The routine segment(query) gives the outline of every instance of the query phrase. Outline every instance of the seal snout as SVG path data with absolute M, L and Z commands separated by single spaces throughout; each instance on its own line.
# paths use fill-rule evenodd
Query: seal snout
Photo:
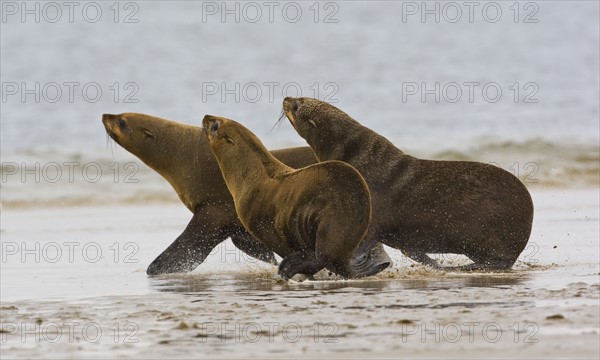
M 295 114 L 299 107 L 299 99 L 298 99 L 291 97 L 286 97 L 284 100 L 283 104 L 285 112 Z
M 108 130 L 114 130 L 113 125 L 114 127 L 118 126 L 121 130 L 123 130 L 127 128 L 127 122 L 122 115 L 108 114 L 103 114 L 102 121 L 105 126 Z
M 116 115 L 110 114 L 103 114 L 102 117 L 102 121 L 103 123 L 107 129 L 109 128 L 116 117 Z
M 102 122 L 107 132 L 114 137 L 115 135 L 116 137 L 115 132 L 117 129 L 117 120 L 119 117 L 118 115 L 110 114 L 103 114 L 102 118 Z
M 296 112 L 298 111 L 299 107 L 300 99 L 291 97 L 286 97 L 283 102 L 283 106 L 284 112 L 288 119 L 291 123 L 294 127 L 295 126 L 296 120 Z

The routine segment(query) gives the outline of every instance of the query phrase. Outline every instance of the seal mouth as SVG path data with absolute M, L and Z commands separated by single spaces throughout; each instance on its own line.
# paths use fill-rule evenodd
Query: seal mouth
M 102 117 L 102 122 L 107 132 L 112 132 L 112 122 L 115 115 L 109 114 L 103 114 Z
M 296 127 L 296 111 L 297 113 L 299 107 L 298 100 L 294 98 L 290 97 L 286 97 L 283 102 L 283 111 L 282 118 L 284 113 L 286 117 L 287 117 L 294 127 Z

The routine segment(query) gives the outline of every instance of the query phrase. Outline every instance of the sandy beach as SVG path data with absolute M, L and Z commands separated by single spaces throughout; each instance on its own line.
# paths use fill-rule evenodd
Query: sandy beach
M 462 273 L 437 271 L 413 263 L 394 249 L 388 249 L 395 261 L 394 267 L 374 277 L 358 280 L 339 280 L 322 271 L 315 281 L 285 283 L 277 276 L 275 267 L 258 263 L 235 250 L 229 240 L 217 248 L 207 261 L 191 274 L 148 278 L 144 272 L 148 263 L 176 236 L 189 215 L 182 206 L 173 204 L 143 206 L 28 209 L 4 209 L 2 215 L 2 358 L 98 358 L 115 357 L 138 358 L 226 358 L 287 357 L 380 358 L 416 357 L 493 358 L 597 358 L 599 351 L 600 290 L 598 252 L 599 215 L 598 190 L 538 189 L 532 192 L 537 212 L 530 244 L 512 271 L 497 273 Z M 464 258 L 447 255 L 438 258 L 449 266 L 462 263 Z M 46 219 L 29 227 L 32 219 Z

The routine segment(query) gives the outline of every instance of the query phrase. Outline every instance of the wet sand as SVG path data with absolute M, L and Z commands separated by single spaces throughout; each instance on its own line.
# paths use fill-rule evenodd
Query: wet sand
M 390 248 L 396 266 L 372 278 L 347 281 L 336 279 L 322 271 L 315 281 L 285 283 L 277 277 L 275 267 L 251 261 L 228 242 L 218 247 L 208 261 L 191 274 L 148 278 L 143 270 L 179 233 L 190 216 L 181 205 L 124 206 L 41 209 L 2 209 L 2 247 L 1 358 L 105 358 L 109 357 L 146 358 L 266 358 L 288 357 L 375 358 L 425 357 L 476 358 L 597 358 L 600 354 L 598 342 L 600 317 L 599 210 L 599 190 L 538 189 L 532 192 L 536 209 L 533 233 L 529 245 L 512 271 L 462 273 L 438 271 L 415 264 Z M 440 259 L 447 265 L 464 263 L 462 257 L 447 255 Z

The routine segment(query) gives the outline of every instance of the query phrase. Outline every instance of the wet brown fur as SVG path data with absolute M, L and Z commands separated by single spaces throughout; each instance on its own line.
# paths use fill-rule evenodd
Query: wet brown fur
M 277 264 L 272 249 L 267 248 L 249 234 L 238 220 L 233 201 L 222 177 L 220 170 L 201 127 L 192 126 L 140 113 L 125 113 L 116 115 L 105 114 L 102 120 L 108 134 L 117 143 L 136 156 L 166 179 L 173 187 L 184 204 L 194 215 L 185 229 L 150 265 L 147 270 L 148 275 L 190 272 L 202 263 L 218 244 L 230 237 L 236 247 L 253 257 L 269 263 Z M 308 146 L 271 151 L 273 156 L 292 168 L 300 168 L 317 162 L 312 150 Z M 380 243 L 356 257 L 355 262 L 363 266 L 365 273 L 373 273 L 371 269 L 390 260 Z
M 533 217 L 533 204 L 529 192 L 517 178 L 508 172 L 488 164 L 464 161 L 436 161 L 419 159 L 404 153 L 384 137 L 363 126 L 341 110 L 323 101 L 309 98 L 285 98 L 284 103 L 284 112 L 294 127 L 313 149 L 319 161 L 338 160 L 351 164 L 363 175 L 369 186 L 372 198 L 373 220 L 364 247 L 380 239 L 384 244 L 400 250 L 411 259 L 434 266 L 439 266 L 427 253 L 453 253 L 467 255 L 474 263 L 460 269 L 509 269 L 527 245 L 531 230 Z
M 354 251 L 367 233 L 371 217 L 370 197 L 367 185 L 362 177 L 351 165 L 338 161 L 328 161 L 297 169 L 292 168 L 279 161 L 269 152 L 255 135 L 242 125 L 230 119 L 207 115 L 203 123 L 209 143 L 215 155 L 228 188 L 233 197 L 237 213 L 243 225 L 254 237 L 283 258 L 278 273 L 286 280 L 297 274 L 312 275 L 324 267 L 346 278 L 355 276 L 351 263 Z

